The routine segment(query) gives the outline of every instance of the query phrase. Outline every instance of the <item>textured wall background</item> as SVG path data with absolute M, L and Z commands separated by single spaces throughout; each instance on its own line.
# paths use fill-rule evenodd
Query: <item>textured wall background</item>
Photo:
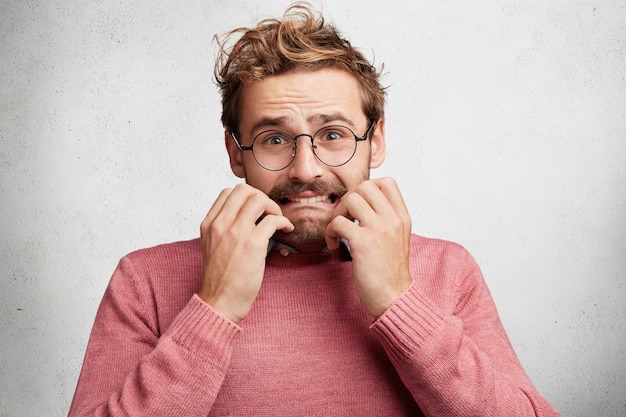
M 325 10 L 353 41 L 384 66 L 390 93 L 387 120 L 388 160 L 374 175 L 397 177 L 412 214 L 416 233 L 461 242 L 475 255 L 491 288 L 517 353 L 539 389 L 566 416 L 625 416 L 626 410 L 626 6 L 622 0 L 436 2 L 354 0 L 325 4 Z M 70 1 L 52 0 L 9 2 L 0 0 L 0 335 L 0 416 L 66 415 L 97 306 L 118 259 L 131 250 L 163 242 L 196 237 L 200 221 L 221 189 L 236 182 L 227 165 L 219 119 L 219 99 L 212 81 L 213 34 L 283 12 L 287 0 L 231 1 Z

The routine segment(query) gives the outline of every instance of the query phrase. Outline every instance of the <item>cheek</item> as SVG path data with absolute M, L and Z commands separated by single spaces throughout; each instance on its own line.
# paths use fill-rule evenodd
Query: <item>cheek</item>
M 350 180 L 351 185 L 347 188 L 352 188 L 362 182 L 369 179 L 370 175 L 370 166 L 371 156 L 369 144 L 365 146 L 360 146 L 351 161 L 343 167 L 347 171 L 345 174 L 346 181 Z
M 335 175 L 347 190 L 352 190 L 362 182 L 368 180 L 370 172 L 369 169 L 369 163 L 362 161 L 356 162 L 358 161 L 350 161 L 349 163 L 342 167 L 343 169 L 335 171 Z
M 262 191 L 267 194 L 272 189 L 279 179 L 280 174 L 278 173 L 266 170 L 259 166 L 253 159 L 252 162 L 244 165 L 245 177 L 246 183 Z

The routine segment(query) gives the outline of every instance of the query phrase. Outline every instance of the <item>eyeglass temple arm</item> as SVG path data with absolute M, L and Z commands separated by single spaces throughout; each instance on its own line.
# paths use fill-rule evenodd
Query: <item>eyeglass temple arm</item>
M 250 151 L 253 149 L 252 146 L 246 146 L 242 145 L 237 137 L 233 131 L 229 132 L 230 136 L 232 137 L 236 144 L 240 151 Z
M 375 120 L 372 119 L 368 128 L 364 135 L 361 137 L 357 137 L 355 134 L 355 140 L 358 141 L 363 141 L 367 139 L 371 132 L 372 133 L 373 132 L 373 128 L 376 123 Z

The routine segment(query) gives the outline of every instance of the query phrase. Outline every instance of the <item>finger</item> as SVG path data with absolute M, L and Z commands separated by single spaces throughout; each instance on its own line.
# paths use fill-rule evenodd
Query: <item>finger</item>
M 371 208 L 374 212 L 387 218 L 391 216 L 398 216 L 404 224 L 410 224 L 410 215 L 396 181 L 391 178 L 381 178 L 379 179 L 369 180 L 360 184 L 355 191 L 359 193 Z
M 410 214 L 400 190 L 395 180 L 389 177 L 387 178 L 383 178 L 372 180 L 379 188 L 386 198 L 386 199 L 397 214 L 402 218 L 405 223 L 410 224 L 411 220 Z
M 386 218 L 396 214 L 392 202 L 389 201 L 383 189 L 386 186 L 383 181 L 373 180 L 368 180 L 361 183 L 353 190 L 342 197 L 341 201 L 338 205 L 334 214 L 356 219 L 365 226 L 381 221 L 378 216 L 381 215 Z
M 262 199 L 258 202 L 262 203 L 263 213 L 258 217 L 258 212 L 252 211 L 253 207 L 244 207 L 244 210 L 251 210 L 251 215 L 256 218 L 255 223 L 255 232 L 263 237 L 266 242 L 268 240 L 273 236 L 275 232 L 279 230 L 289 234 L 296 228 L 287 217 L 283 216 L 282 210 L 278 204 L 273 200 L 269 198 L 266 194 L 262 193 Z
M 329 250 L 334 250 L 338 248 L 340 239 L 346 239 L 348 242 L 354 238 L 355 234 L 358 230 L 359 226 L 344 216 L 337 216 L 331 220 L 325 230 L 325 242 Z
M 223 206 L 233 190 L 232 188 L 227 188 L 222 190 L 218 197 L 212 205 L 207 214 L 203 220 L 201 224 L 201 233 L 205 233 L 210 225 L 221 211 Z
M 267 196 L 265 193 L 255 189 L 254 191 L 250 192 L 240 205 L 238 212 L 236 215 L 236 221 L 242 222 L 255 225 L 261 222 L 263 218 L 269 215 L 282 216 L 282 211 L 278 204 Z
M 362 193 L 358 189 L 344 195 L 339 203 L 335 208 L 333 212 L 333 217 L 342 216 L 350 220 L 357 219 L 359 223 L 366 224 L 370 223 L 375 218 L 376 214 L 369 203 L 364 197 Z
M 246 184 L 238 184 L 230 194 L 215 217 L 219 217 L 222 224 L 232 225 L 236 224 L 245 225 L 253 225 L 264 214 L 270 214 L 283 215 L 277 204 L 259 190 Z
M 259 234 L 259 235 L 268 240 L 272 237 L 274 233 L 278 230 L 288 233 L 292 232 L 296 227 L 284 216 L 280 215 L 266 215 L 258 224 L 255 229 L 255 233 Z
M 376 213 L 383 213 L 389 211 L 391 207 L 390 203 L 381 189 L 381 184 L 375 180 L 369 180 L 360 184 L 355 190 Z

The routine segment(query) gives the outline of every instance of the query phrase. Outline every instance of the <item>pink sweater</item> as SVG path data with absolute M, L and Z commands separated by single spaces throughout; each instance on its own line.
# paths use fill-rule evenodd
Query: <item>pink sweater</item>
M 268 256 L 264 281 L 254 307 L 240 327 L 226 320 L 195 295 L 201 281 L 201 253 L 199 239 L 137 251 L 121 259 L 98 310 L 69 416 L 400 416 L 559 416 L 547 400 L 538 393 L 520 365 L 501 324 L 495 306 L 477 265 L 464 249 L 452 243 L 412 236 L 411 261 L 413 284 L 376 322 L 364 312 L 352 283 L 350 257 L 346 249 L 327 253 L 285 256 L 273 251 Z

